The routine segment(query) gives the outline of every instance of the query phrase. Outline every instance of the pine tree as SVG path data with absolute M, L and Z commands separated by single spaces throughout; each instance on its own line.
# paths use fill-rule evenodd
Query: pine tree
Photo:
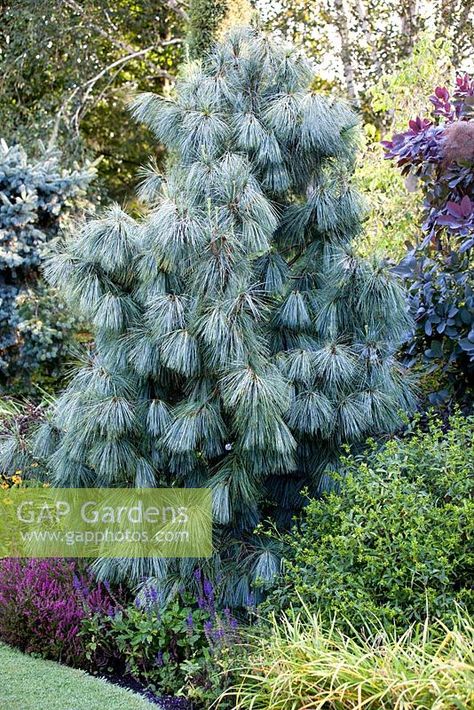
M 316 496 L 327 483 L 326 467 L 336 465 L 343 446 L 397 427 L 399 410 L 412 406 L 403 371 L 394 358 L 395 347 L 407 325 L 403 293 L 383 265 L 361 261 L 352 245 L 361 230 L 362 202 L 350 183 L 357 138 L 357 117 L 341 102 L 320 96 L 310 89 L 311 70 L 297 52 L 251 29 L 236 30 L 201 63 L 188 66 L 172 101 L 146 93 L 133 104 L 136 117 L 146 122 L 169 150 L 169 166 L 165 177 L 150 168 L 139 193 L 150 205 L 149 215 L 139 223 L 115 206 L 101 219 L 91 222 L 49 265 L 49 277 L 95 325 L 95 350 L 57 402 L 54 413 L 38 434 L 36 454 L 48 457 L 56 486 L 209 486 L 213 490 L 216 554 L 209 564 L 223 578 L 227 603 L 244 604 L 254 578 L 269 579 L 279 568 L 273 540 L 255 534 L 256 526 L 270 516 L 278 526 L 286 526 L 302 504 L 302 488 Z M 106 561 L 96 566 L 104 575 L 134 579 L 153 574 L 167 590 L 175 572 L 182 578 L 194 570 L 193 559 L 167 565 L 161 560 Z

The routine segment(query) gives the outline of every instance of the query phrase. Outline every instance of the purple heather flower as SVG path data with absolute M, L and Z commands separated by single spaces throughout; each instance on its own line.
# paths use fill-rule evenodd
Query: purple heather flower
M 29 640 L 30 651 L 44 655 L 59 655 L 67 661 L 76 661 L 84 655 L 83 640 L 78 633 L 84 618 L 90 613 L 108 614 L 112 611 L 111 599 L 105 592 L 103 585 L 94 581 L 90 573 L 83 573 L 78 570 L 76 563 L 59 559 L 35 560 L 12 560 L 0 560 L 0 599 L 3 604 L 15 604 L 27 618 L 32 630 Z M 2 626 L 0 618 L 0 635 L 2 635 Z M 23 606 L 26 598 L 29 606 Z M 14 644 L 15 639 L 10 637 Z

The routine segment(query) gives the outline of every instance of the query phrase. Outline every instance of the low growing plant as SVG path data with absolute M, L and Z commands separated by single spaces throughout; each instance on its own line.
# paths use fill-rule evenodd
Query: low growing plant
M 229 609 L 216 610 L 214 586 L 197 570 L 194 576 L 201 591 L 197 599 L 190 593 L 182 591 L 164 606 L 155 586 L 149 585 L 144 588 L 133 604 L 121 609 L 114 615 L 100 613 L 83 618 L 81 633 L 86 645 L 86 653 L 91 661 L 96 657 L 120 659 L 120 671 L 161 694 L 184 696 L 206 709 L 226 686 L 232 647 L 238 639 L 237 621 L 233 617 Z
M 412 626 L 401 635 L 381 631 L 378 636 L 369 638 L 353 629 L 353 635 L 347 636 L 334 624 L 326 626 L 317 615 L 305 613 L 294 616 L 273 617 L 270 629 L 251 639 L 248 655 L 239 670 L 240 681 L 222 696 L 222 702 L 232 700 L 235 710 L 349 710 L 365 708 L 372 710 L 468 710 L 474 704 L 474 624 L 469 617 L 458 616 L 454 628 L 448 629 L 442 622 Z
M 59 559 L 25 559 L 9 558 L 0 560 L 0 640 L 29 653 L 33 653 L 74 666 L 83 667 L 86 662 L 86 649 L 83 637 L 79 633 L 83 619 L 96 614 L 112 617 L 116 612 L 116 604 L 107 585 L 96 582 L 87 571 L 82 571 L 75 561 Z
M 311 610 L 317 610 L 327 622 L 335 615 L 350 619 L 354 626 L 367 625 L 372 619 L 376 626 L 406 628 L 411 622 L 423 620 L 427 613 L 448 623 L 457 616 L 457 605 L 463 605 L 472 612 L 474 608 L 472 581 L 474 573 L 474 478 L 472 464 L 474 457 L 473 419 L 454 415 L 446 433 L 439 418 L 431 417 L 424 432 L 416 422 L 402 437 L 390 441 L 380 450 L 374 444 L 368 454 L 344 459 L 344 477 L 337 480 L 338 487 L 321 499 L 311 501 L 304 512 L 299 528 L 287 537 L 286 568 L 279 584 L 266 600 L 266 609 L 280 611 L 295 605 L 295 594 L 299 595 Z

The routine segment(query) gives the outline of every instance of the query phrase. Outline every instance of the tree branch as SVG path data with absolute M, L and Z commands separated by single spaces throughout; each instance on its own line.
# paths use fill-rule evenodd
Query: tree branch
M 187 13 L 181 5 L 175 0 L 165 0 L 165 4 L 176 14 L 180 17 L 186 22 L 190 21 Z
M 90 27 L 94 29 L 97 33 L 106 39 L 118 48 L 131 54 L 137 51 L 135 47 L 124 41 L 116 38 L 113 34 L 104 29 L 101 25 L 91 21 L 90 17 L 88 17 L 83 7 L 76 2 L 76 0 L 63 0 L 64 4 L 71 10 L 85 19 Z M 177 44 L 183 41 L 180 37 L 175 39 L 165 40 L 157 40 L 154 44 L 152 48 L 163 47 L 173 44 Z M 173 11 L 178 12 L 175 8 L 171 6 L 172 2 L 165 2 Z M 153 62 L 149 62 L 154 66 L 155 66 Z
M 79 129 L 79 126 L 84 107 L 97 82 L 106 74 L 111 70 L 143 55 L 156 48 L 152 45 L 141 50 L 135 51 L 127 55 L 116 60 L 105 67 L 93 77 L 84 83 L 81 88 L 86 90 L 73 117 L 73 122 L 78 133 Z M 174 78 L 165 70 L 159 69 L 158 72 L 160 76 L 170 79 Z M 176 40 L 170 40 L 165 43 L 168 44 L 176 43 Z
M 50 138 L 48 142 L 48 148 L 52 149 L 56 141 L 61 120 L 65 113 L 68 106 L 78 93 L 85 90 L 84 94 L 73 116 L 72 122 L 75 127 L 76 132 L 79 132 L 79 127 L 81 119 L 84 114 L 84 108 L 95 86 L 99 80 L 111 70 L 141 56 L 142 56 L 156 48 L 152 45 L 144 49 L 138 50 L 116 60 L 105 67 L 94 76 L 79 86 L 75 87 L 63 103 L 58 111 Z M 157 75 L 172 80 L 175 78 L 165 70 L 157 68 L 155 70 L 155 76 Z M 173 44 L 180 40 L 168 40 L 165 44 Z

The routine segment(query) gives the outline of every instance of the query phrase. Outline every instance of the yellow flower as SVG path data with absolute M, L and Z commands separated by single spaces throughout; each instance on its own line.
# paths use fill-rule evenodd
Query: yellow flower
M 11 479 L 13 483 L 18 485 L 21 484 L 22 480 L 21 476 L 20 476 L 16 474 L 12 476 Z
M 0 488 L 4 489 L 5 490 L 9 488 L 9 485 L 6 481 L 2 481 L 0 484 Z
M 23 470 L 19 469 L 15 471 L 15 475 L 19 475 L 23 472 L 21 471 Z
M 50 487 L 50 484 L 48 483 L 43 483 L 43 487 L 46 488 Z

